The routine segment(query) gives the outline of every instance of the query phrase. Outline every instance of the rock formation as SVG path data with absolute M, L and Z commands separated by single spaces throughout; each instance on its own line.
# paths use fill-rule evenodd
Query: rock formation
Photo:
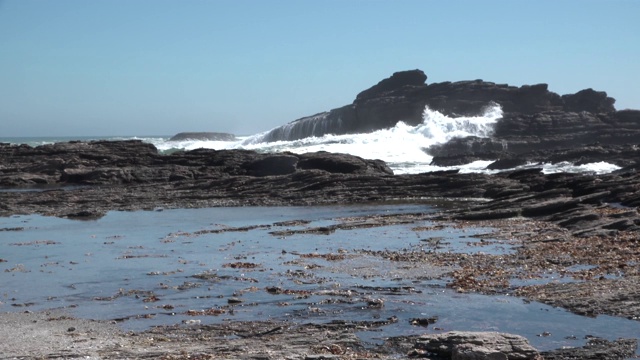
M 529 359 L 533 360 L 542 359 L 536 349 L 530 345 L 527 339 L 517 335 L 494 332 L 469 332 L 453 331 L 440 334 L 430 334 L 421 336 L 414 346 L 420 350 L 425 350 L 429 353 L 433 353 L 442 358 L 448 358 L 460 360 L 486 359 L 495 360 L 514 360 L 518 359 L 525 360 Z
M 209 132 L 182 132 L 175 135 L 168 140 L 171 141 L 194 140 L 200 140 L 223 141 L 232 141 L 236 140 L 236 136 L 232 134 L 227 133 Z
M 170 155 L 160 155 L 152 144 L 145 143 L 139 140 L 127 141 L 103 141 L 59 143 L 34 147 L 23 145 L 16 146 L 0 143 L 0 162 L 7 164 L 0 170 L 0 186 L 6 187 L 43 185 L 98 185 L 149 184 L 232 176 L 249 176 L 258 177 L 291 174 L 300 170 L 315 170 L 341 174 L 357 174 L 388 175 L 393 173 L 381 160 L 365 160 L 355 156 L 322 152 L 298 155 L 290 153 L 274 154 L 263 154 L 246 150 L 218 150 L 202 149 L 185 152 L 177 152 Z
M 532 162 L 534 163 L 567 161 L 581 164 L 590 162 L 607 161 L 623 167 L 634 166 L 639 162 L 635 149 L 640 138 L 640 110 L 617 111 L 614 107 L 615 100 L 604 92 L 586 89 L 573 94 L 561 96 L 548 90 L 547 84 L 527 85 L 517 87 L 478 80 L 425 84 L 427 77 L 420 69 L 396 73 L 357 95 L 353 103 L 339 108 L 300 119 L 272 130 L 263 136 L 265 141 L 292 140 L 329 134 L 364 133 L 395 126 L 400 120 L 414 126 L 422 123 L 425 106 L 452 117 L 481 115 L 492 104 L 499 104 L 503 111 L 503 117 L 496 123 L 494 136 L 487 138 L 470 137 L 453 139 L 447 143 L 424 149 L 434 157 L 432 164 L 442 166 L 462 165 L 478 160 L 496 160 L 491 169 L 506 169 Z
M 0 188 L 0 215 L 34 212 L 60 216 L 97 216 L 109 210 L 152 209 L 156 207 L 196 207 L 252 205 L 298 205 L 365 202 L 428 198 L 490 199 L 442 213 L 444 217 L 466 220 L 497 219 L 520 216 L 550 221 L 565 227 L 576 236 L 613 235 L 618 231 L 640 231 L 640 215 L 636 210 L 640 205 L 640 175 L 632 168 L 623 172 L 596 176 L 589 174 L 564 174 L 544 175 L 537 169 L 504 172 L 496 175 L 478 174 L 460 174 L 454 170 L 412 175 L 393 175 L 391 170 L 380 160 L 367 160 L 351 155 L 321 152 L 305 154 L 280 153 L 266 154 L 245 150 L 218 150 L 204 149 L 160 155 L 153 145 L 137 141 L 95 141 L 60 143 L 35 147 L 0 144 Z M 615 203 L 631 208 L 625 212 L 606 212 L 606 203 Z
M 422 70 L 395 72 L 392 76 L 359 93 L 352 104 L 311 116 L 302 118 L 273 130 L 264 136 L 266 141 L 293 140 L 311 136 L 320 136 L 331 133 L 335 134 L 364 133 L 394 126 L 400 121 L 413 125 L 421 123 L 425 106 L 450 116 L 477 116 L 492 103 L 498 103 L 506 114 L 534 115 L 538 113 L 552 111 L 565 113 L 570 112 L 612 113 L 616 110 L 613 105 L 615 101 L 603 92 L 598 92 L 591 89 L 583 90 L 575 94 L 561 96 L 548 90 L 547 84 L 528 85 L 517 87 L 478 80 L 425 84 L 427 77 Z

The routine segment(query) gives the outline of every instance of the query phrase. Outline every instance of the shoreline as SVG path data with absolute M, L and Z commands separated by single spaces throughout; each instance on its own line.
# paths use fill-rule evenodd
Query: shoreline
M 488 228 L 497 229 L 474 243 L 479 248 L 508 242 L 514 251 L 507 254 L 439 252 L 437 240 L 433 250 L 355 251 L 354 256 L 369 256 L 417 269 L 423 266 L 454 266 L 453 270 L 442 276 L 447 282 L 447 288 L 461 293 L 513 294 L 524 299 L 563 308 L 583 316 L 607 315 L 639 321 L 640 307 L 640 275 L 637 264 L 640 248 L 637 236 L 640 226 L 639 205 L 640 175 L 633 169 L 611 174 L 542 174 L 539 169 L 506 172 L 493 175 L 469 174 L 447 171 L 410 175 L 393 175 L 384 163 L 342 154 L 319 153 L 305 154 L 260 154 L 248 151 L 218 151 L 200 150 L 159 156 L 153 146 L 138 141 L 67 143 L 35 148 L 0 146 L 0 157 L 5 165 L 0 181 L 4 188 L 18 189 L 26 185 L 62 185 L 68 188 L 39 191 L 0 191 L 0 216 L 19 214 L 40 214 L 78 220 L 98 220 L 111 210 L 129 211 L 244 206 L 360 205 L 390 201 L 403 203 L 408 199 L 453 199 L 457 200 L 431 214 L 422 214 L 423 219 L 459 229 Z M 420 338 L 393 339 L 398 344 L 391 353 L 385 353 L 385 346 L 371 350 L 353 332 L 360 326 L 385 327 L 391 319 L 382 322 L 329 324 L 307 327 L 297 323 L 294 333 L 308 334 L 302 345 L 288 332 L 271 330 L 287 328 L 281 324 L 232 322 L 221 329 L 208 325 L 158 329 L 153 341 L 148 340 L 148 332 L 114 335 L 130 348 L 126 351 L 101 341 L 101 336 L 77 339 L 67 356 L 79 355 L 100 358 L 144 358 L 150 356 L 172 359 L 187 358 L 181 351 L 192 351 L 191 358 L 214 358 L 217 352 L 232 358 L 243 358 L 255 343 L 234 334 L 243 329 L 265 341 L 255 351 L 256 356 L 275 358 L 331 358 L 382 358 L 406 355 L 419 349 Z M 617 357 L 591 357 L 609 359 L 636 356 L 637 334 L 629 334 L 630 339 L 621 343 L 595 341 L 593 349 L 628 349 Z M 32 329 L 34 336 L 73 337 L 76 331 L 63 332 L 67 319 L 62 318 L 57 332 L 42 335 L 41 329 Z M 406 215 L 391 214 L 386 218 L 362 218 L 382 228 L 402 219 Z M 0 316 L 4 320 L 28 325 L 31 314 Z M 327 336 L 319 349 L 308 340 L 319 333 Z M 41 347 L 34 349 L 34 358 L 58 354 Z M 4 349 L 20 359 L 30 350 Z M 226 345 L 211 348 L 210 339 L 221 337 Z M 376 305 L 375 299 L 359 299 L 366 307 Z M 547 358 L 562 359 L 572 356 L 544 353 Z M 344 218 L 344 230 L 354 225 Z M 322 227 L 318 232 L 327 234 L 332 228 Z M 38 324 L 48 324 L 39 313 Z M 4 228 L 0 235 L 9 234 L 12 229 Z
M 385 327 L 397 321 L 390 318 L 361 322 L 353 321 L 305 322 L 278 321 L 254 322 L 233 321 L 216 324 L 200 324 L 197 318 L 181 325 L 156 327 L 145 331 L 123 331 L 112 321 L 97 321 L 74 318 L 62 309 L 28 312 L 1 313 L 0 320 L 3 328 L 12 333 L 18 328 L 23 337 L 12 337 L 0 350 L 11 358 L 70 357 L 142 359 L 152 357 L 171 359 L 245 358 L 250 355 L 266 358 L 334 358 L 338 359 L 369 358 L 386 359 L 416 353 L 425 339 L 419 336 L 389 337 L 382 343 L 369 343 L 358 335 L 358 331 L 379 331 L 383 339 Z M 573 269 L 578 265 L 591 264 L 598 254 L 608 254 L 599 262 L 603 264 L 627 261 L 629 248 L 621 247 L 622 237 L 615 242 L 598 242 L 591 257 L 576 251 L 568 253 L 573 257 L 563 263 L 554 262 L 555 269 L 545 269 L 554 259 L 567 254 L 566 245 L 593 240 L 574 238 L 564 229 L 552 224 L 521 218 L 492 221 L 465 221 L 444 219 L 451 209 L 417 216 L 413 213 L 343 219 L 341 229 L 348 229 L 361 221 L 369 221 L 371 225 L 384 229 L 396 223 L 411 220 L 430 219 L 434 228 L 450 226 L 465 231 L 472 228 L 492 229 L 490 233 L 481 233 L 475 236 L 470 253 L 452 253 L 444 250 L 427 251 L 408 248 L 404 250 L 372 252 L 364 249 L 353 252 L 390 260 L 400 268 L 410 267 L 415 270 L 402 270 L 403 277 L 419 276 L 420 272 L 416 270 L 425 266 L 445 266 L 453 269 L 435 277 L 447 281 L 446 287 L 460 293 L 497 294 L 512 293 L 529 301 L 537 301 L 564 308 L 581 315 L 594 316 L 605 314 L 632 319 L 638 311 L 627 302 L 615 301 L 622 296 L 634 297 L 640 284 L 640 277 L 636 274 L 621 273 L 617 279 L 601 279 L 601 272 L 607 268 Z M 589 342 L 591 347 L 542 351 L 545 358 L 568 359 L 577 354 L 594 354 L 605 350 L 611 352 L 621 351 L 627 355 L 605 359 L 637 357 L 637 334 L 630 334 L 628 340 L 608 341 L 593 339 L 575 339 L 574 344 Z M 515 252 L 497 255 L 482 251 L 497 244 L 514 248 Z M 549 274 L 561 274 L 574 281 L 557 283 Z M 516 285 L 534 278 L 545 284 L 526 286 Z M 350 272 L 347 259 L 345 266 L 340 265 L 339 270 Z M 437 323 L 426 325 L 424 329 L 438 327 Z M 217 339 L 215 347 L 210 346 L 212 339 Z M 313 228 L 305 228 L 305 233 L 313 232 Z M 602 291 L 616 288 L 618 292 Z M 352 273 L 356 276 L 371 275 Z M 593 296 L 596 290 L 601 296 Z

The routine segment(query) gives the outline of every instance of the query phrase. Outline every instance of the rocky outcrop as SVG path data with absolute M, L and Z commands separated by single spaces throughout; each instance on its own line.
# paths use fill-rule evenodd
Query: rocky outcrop
M 25 145 L 0 144 L 0 163 L 4 164 L 0 170 L 0 186 L 67 185 L 151 184 L 185 180 L 192 180 L 228 176 L 268 176 L 292 174 L 300 170 L 316 170 L 330 173 L 388 175 L 393 173 L 383 162 L 376 160 L 365 160 L 355 156 L 322 152 L 299 155 L 290 153 L 274 154 L 264 154 L 246 150 L 228 150 L 222 151 L 203 149 L 160 156 L 153 145 L 137 140 L 130 141 L 114 141 L 72 142 L 32 147 Z
M 414 126 L 422 123 L 425 106 L 452 117 L 481 115 L 493 104 L 499 104 L 504 115 L 496 124 L 492 135 L 487 138 L 470 137 L 453 139 L 446 143 L 423 149 L 433 157 L 432 165 L 443 166 L 463 165 L 478 160 L 495 160 L 489 169 L 506 169 L 529 163 L 555 163 L 565 161 L 581 164 L 604 161 L 624 167 L 637 167 L 640 159 L 636 151 L 640 141 L 640 110 L 616 110 L 614 106 L 615 100 L 604 92 L 587 89 L 575 93 L 561 96 L 548 90 L 547 84 L 527 85 L 518 87 L 479 80 L 425 84 L 427 77 L 421 70 L 409 70 L 396 73 L 357 95 L 353 103 L 339 108 L 300 119 L 272 130 L 263 136 L 263 141 L 292 140 L 329 134 L 365 133 L 394 126 L 400 121 Z
M 615 99 L 608 97 L 606 92 L 599 92 L 590 88 L 588 89 L 582 90 L 574 94 L 567 95 L 563 95 L 562 99 L 564 103 L 564 111 L 569 112 L 582 112 L 582 111 L 594 113 L 610 113 L 615 111 L 614 105 Z
M 530 345 L 527 339 L 518 335 L 495 332 L 481 332 L 451 331 L 446 333 L 428 334 L 417 336 L 391 338 L 386 342 L 390 347 L 399 349 L 413 358 L 422 358 L 468 360 L 511 360 L 542 359 L 537 349 Z
M 555 350 L 540 352 L 528 343 L 527 339 L 518 335 L 494 332 L 481 332 L 451 331 L 446 333 L 436 334 L 428 334 L 417 336 L 394 337 L 387 339 L 384 346 L 406 355 L 410 358 L 448 359 L 465 360 L 501 360 L 524 359 L 571 360 L 577 359 L 604 360 L 621 360 L 633 357 L 637 348 L 637 339 L 619 339 L 614 342 L 599 338 L 590 337 L 584 347 L 567 347 Z
M 609 341 L 605 339 L 597 338 L 591 338 L 583 348 L 566 348 L 542 353 L 544 360 L 571 360 L 575 359 L 592 360 L 620 360 L 634 358 L 638 344 L 637 339 L 620 339 L 613 341 Z
M 265 154 L 247 150 L 221 150 L 201 149 L 164 155 L 159 155 L 154 146 L 140 141 L 96 141 L 61 143 L 36 147 L 0 144 L 0 187 L 0 215 L 19 213 L 39 213 L 70 217 L 93 216 L 115 209 L 123 210 L 150 209 L 157 207 L 199 207 L 253 205 L 300 205 L 368 202 L 433 198 L 466 199 L 485 199 L 442 213 L 443 217 L 465 220 L 498 219 L 519 216 L 554 222 L 577 236 L 605 235 L 640 230 L 640 174 L 632 168 L 624 172 L 601 175 L 583 174 L 544 174 L 538 169 L 503 172 L 496 175 L 478 174 L 461 174 L 456 171 L 444 171 L 412 175 L 396 175 L 381 161 L 363 159 L 355 156 L 322 152 L 303 154 L 282 153 Z M 608 204 L 617 204 L 629 208 L 624 211 L 610 211 Z M 605 154 L 598 147 L 591 152 Z M 621 152 L 634 150 L 620 147 Z
M 492 360 L 541 359 L 537 350 L 529 344 L 528 340 L 522 336 L 510 334 L 494 332 L 469 332 L 453 331 L 441 334 L 430 334 L 421 336 L 419 341 L 416 343 L 416 347 L 438 355 L 442 357 L 447 357 L 458 360 L 468 360 L 483 359 Z
M 604 161 L 624 167 L 637 164 L 640 159 L 638 148 L 640 142 L 640 110 L 624 110 L 610 113 L 602 113 L 550 111 L 533 114 L 506 114 L 496 123 L 494 135 L 490 138 L 469 137 L 453 139 L 449 142 L 431 147 L 427 151 L 434 156 L 433 164 L 443 166 L 464 164 L 477 160 L 494 160 L 498 162 L 489 168 L 498 169 L 507 168 L 528 163 L 555 163 L 567 161 L 579 164 Z
M 359 93 L 353 103 L 333 110 L 302 118 L 272 130 L 263 136 L 265 141 L 294 140 L 312 136 L 331 134 L 365 133 L 394 126 L 400 121 L 413 125 L 421 124 L 425 106 L 450 116 L 478 116 L 493 103 L 499 104 L 506 116 L 525 116 L 521 122 L 528 122 L 526 117 L 545 112 L 561 114 L 586 112 L 596 114 L 609 114 L 615 111 L 613 98 L 608 97 L 606 93 L 587 89 L 574 94 L 561 96 L 548 90 L 547 84 L 527 85 L 517 87 L 480 80 L 426 84 L 427 77 L 422 70 L 399 71 L 368 89 Z M 549 119 L 541 118 L 537 120 L 544 124 Z M 504 121 L 507 129 L 511 121 Z
M 236 136 L 232 134 L 227 133 L 209 132 L 182 132 L 175 135 L 168 140 L 171 141 L 194 140 L 200 140 L 221 141 L 236 141 Z
M 509 179 L 512 183 L 502 182 L 502 187 L 487 188 L 485 195 L 490 201 L 451 211 L 447 216 L 463 220 L 481 220 L 511 218 L 520 216 L 553 222 L 567 229 L 575 236 L 603 236 L 614 235 L 619 231 L 636 232 L 640 231 L 640 215 L 637 210 L 640 205 L 640 198 L 637 194 L 640 189 L 640 175 L 636 172 L 629 172 L 596 176 L 587 174 L 570 174 L 564 173 L 544 175 L 539 168 L 501 173 L 495 176 L 504 180 Z M 614 204 L 623 208 L 613 210 L 608 204 Z

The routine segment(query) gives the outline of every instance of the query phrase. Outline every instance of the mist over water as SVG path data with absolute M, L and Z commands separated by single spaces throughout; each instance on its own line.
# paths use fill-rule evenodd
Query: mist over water
M 469 117 L 450 117 L 426 107 L 423 112 L 423 122 L 414 127 L 401 121 L 394 128 L 380 130 L 370 133 L 335 135 L 326 135 L 319 137 L 308 137 L 297 140 L 268 142 L 264 140 L 268 132 L 239 137 L 237 141 L 209 141 L 197 140 L 169 141 L 169 137 L 164 136 L 136 137 L 105 137 L 85 138 L 80 140 L 107 139 L 111 140 L 140 139 L 156 146 L 160 152 L 166 154 L 176 151 L 203 148 L 220 150 L 225 149 L 244 149 L 267 153 L 283 152 L 302 153 L 321 151 L 352 154 L 367 159 L 377 159 L 385 161 L 395 174 L 407 174 L 457 169 L 461 172 L 480 172 L 487 173 L 498 172 L 485 169 L 492 161 L 477 161 L 466 165 L 449 167 L 430 166 L 433 157 L 428 154 L 428 148 L 436 144 L 445 143 L 453 138 L 470 136 L 487 137 L 492 135 L 496 123 L 502 116 L 502 108 L 494 102 L 481 116 Z M 577 166 L 569 163 L 543 164 L 543 171 L 547 173 L 564 172 L 585 172 L 606 173 L 619 169 L 616 165 L 601 162 Z M 58 141 L 67 141 L 72 139 L 34 139 L 22 138 L 22 140 L 8 139 L 0 139 L 2 141 L 25 143 L 35 146 Z M 541 167 L 540 163 L 527 166 Z

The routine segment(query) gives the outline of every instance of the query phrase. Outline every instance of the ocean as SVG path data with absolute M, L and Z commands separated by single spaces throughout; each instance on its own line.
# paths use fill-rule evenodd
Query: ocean
M 423 122 L 415 127 L 400 122 L 393 128 L 367 133 L 340 135 L 327 135 L 320 137 L 310 137 L 293 141 L 266 142 L 262 139 L 267 132 L 250 135 L 238 136 L 236 141 L 206 141 L 198 140 L 170 141 L 171 135 L 143 136 L 145 135 L 127 136 L 44 137 L 0 138 L 0 142 L 36 146 L 50 143 L 75 140 L 117 140 L 138 139 L 153 144 L 162 153 L 169 153 L 180 150 L 192 150 L 200 148 L 217 149 L 245 149 L 268 153 L 286 152 L 301 153 L 321 151 L 350 154 L 369 159 L 379 159 L 385 161 L 395 174 L 408 174 L 457 169 L 463 173 L 487 173 L 498 172 L 485 169 L 492 161 L 478 161 L 460 166 L 444 167 L 431 165 L 432 158 L 425 150 L 434 145 L 444 143 L 453 138 L 470 136 L 485 137 L 491 136 L 495 124 L 502 115 L 502 109 L 498 105 L 488 108 L 484 115 L 473 117 L 450 117 L 426 107 L 423 113 Z M 604 162 L 585 164 L 578 166 L 567 162 L 552 164 L 529 164 L 521 167 L 542 167 L 544 173 L 571 172 L 590 172 L 599 174 L 608 173 L 620 168 L 615 165 Z

